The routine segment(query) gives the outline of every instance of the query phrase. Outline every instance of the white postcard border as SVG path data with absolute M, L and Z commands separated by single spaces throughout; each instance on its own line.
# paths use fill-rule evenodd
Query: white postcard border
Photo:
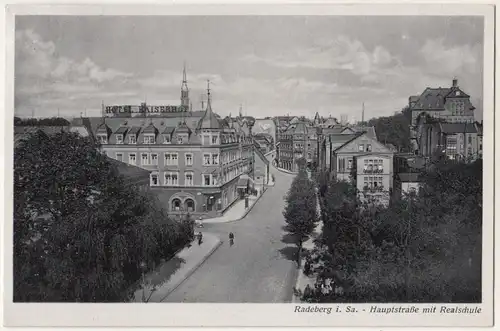
M 332 307 L 332 314 L 310 313 L 294 313 L 295 304 L 189 304 L 185 303 L 151 304 L 60 304 L 44 303 L 12 304 L 12 185 L 5 185 L 4 202 L 5 221 L 3 241 L 4 253 L 3 265 L 4 287 L 4 323 L 8 326 L 447 326 L 460 327 L 493 325 L 493 229 L 493 183 L 494 81 L 494 14 L 492 6 L 459 4 L 451 5 L 424 5 L 408 4 L 372 5 L 368 4 L 352 5 L 316 4 L 286 5 L 257 4 L 221 5 L 181 5 L 154 7 L 147 5 L 64 5 L 55 7 L 50 5 L 23 5 L 19 4 L 7 7 L 5 31 L 6 43 L 5 90 L 5 124 L 4 183 L 12 183 L 13 113 L 14 89 L 13 79 L 14 61 L 14 24 L 13 15 L 47 15 L 51 14 L 78 15 L 289 15 L 464 15 L 477 15 L 484 16 L 485 33 L 484 37 L 483 114 L 484 119 L 483 218 L 483 304 L 466 306 L 480 306 L 483 313 L 475 315 L 445 314 L 413 314 L 363 314 L 362 309 L 370 310 L 370 306 L 386 307 L 411 305 L 378 304 L 352 305 L 360 312 L 335 314 L 336 306 L 344 310 L 349 305 L 321 305 L 321 307 Z M 464 305 L 436 305 L 443 306 L 455 307 Z M 418 307 L 431 305 L 412 305 Z

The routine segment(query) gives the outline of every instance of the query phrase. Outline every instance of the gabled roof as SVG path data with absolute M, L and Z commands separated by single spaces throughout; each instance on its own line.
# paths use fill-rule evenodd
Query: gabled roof
M 139 127 L 133 126 L 133 128 L 132 126 L 128 132 L 128 134 L 138 134 L 140 132 L 141 128 Z
M 127 132 L 128 128 L 128 127 L 121 126 L 123 127 L 119 127 L 115 132 L 115 134 L 125 134 Z
M 332 141 L 338 143 L 338 147 L 337 145 L 333 150 L 334 151 L 336 151 L 345 146 L 359 137 L 365 134 L 365 132 L 358 132 L 358 133 L 346 135 L 335 135 L 335 140 Z M 344 136 L 346 138 L 341 138 L 340 136 Z
M 444 110 L 445 97 L 450 93 L 451 88 L 431 88 L 427 87 L 424 91 L 419 97 L 416 101 L 415 105 L 413 107 L 414 109 L 431 110 Z
M 101 123 L 97 128 L 96 133 L 101 134 L 105 134 L 109 135 L 112 131 L 110 127 L 105 123 Z
M 177 127 L 175 130 L 175 133 L 184 133 L 191 134 L 191 130 L 187 125 L 185 122 L 181 122 Z
M 306 123 L 300 122 L 295 124 L 295 127 L 293 131 L 294 134 L 307 134 L 307 128 L 305 124 Z
M 144 127 L 143 133 L 150 134 L 156 134 L 158 133 L 158 129 L 152 124 L 154 123 L 149 124 L 145 129 Z
M 175 129 L 176 127 L 171 126 L 167 126 L 162 133 L 163 134 L 172 134 L 172 133 Z

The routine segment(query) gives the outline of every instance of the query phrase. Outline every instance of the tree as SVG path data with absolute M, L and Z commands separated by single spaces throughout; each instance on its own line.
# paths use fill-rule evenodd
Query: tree
M 357 202 L 350 183 L 329 180 L 325 193 L 321 196 L 323 231 L 309 259 L 312 266 L 310 273 L 316 277 L 315 289 L 303 295 L 302 300 L 312 302 L 481 302 L 482 160 L 470 164 L 451 162 L 444 160 L 434 164 L 421 174 L 422 186 L 418 194 L 409 194 L 387 207 Z
M 14 301 L 42 301 L 117 302 L 128 300 L 130 286 L 139 279 L 141 274 L 140 265 L 144 263 L 149 266 L 161 257 L 170 256 L 185 239 L 181 233 L 179 225 L 169 220 L 165 212 L 156 204 L 156 200 L 150 196 L 138 194 L 134 188 L 125 184 L 125 180 L 114 166 L 95 147 L 90 139 L 73 133 L 62 132 L 49 136 L 39 130 L 21 143 L 14 153 Z
M 411 147 L 410 142 L 410 131 L 409 127 L 411 123 L 411 113 L 407 106 L 401 112 L 391 116 L 375 118 L 369 120 L 367 124 L 370 126 L 374 126 L 379 141 L 386 144 L 392 144 L 399 150 L 409 152 Z
M 14 126 L 69 126 L 70 122 L 69 121 L 65 119 L 60 117 L 44 118 L 39 119 L 35 118 L 29 118 L 23 119 L 18 117 L 14 117 Z
M 297 262 L 300 267 L 300 255 L 301 257 L 303 243 L 306 241 L 313 231 L 318 218 L 317 211 L 317 205 L 315 189 L 313 182 L 309 179 L 306 171 L 302 168 L 294 179 L 286 197 L 286 206 L 283 213 L 288 231 L 292 237 L 294 242 L 297 247 Z

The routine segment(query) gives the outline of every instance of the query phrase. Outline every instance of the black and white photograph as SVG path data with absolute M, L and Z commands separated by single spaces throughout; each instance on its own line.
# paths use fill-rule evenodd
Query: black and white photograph
M 40 315 L 46 304 L 93 303 L 119 304 L 125 317 L 152 309 L 162 312 L 164 320 L 175 319 L 170 307 L 192 311 L 182 318 L 197 326 L 210 309 L 224 326 L 217 303 L 244 310 L 243 303 L 271 311 L 276 306 L 302 322 L 277 322 L 270 325 L 315 325 L 310 319 L 321 314 L 321 326 L 333 326 L 342 316 L 352 324 L 365 318 L 387 322 L 393 313 L 402 327 L 426 318 L 472 325 L 492 323 L 493 277 L 493 51 L 492 6 L 484 5 L 461 9 L 451 4 L 435 7 L 422 5 L 422 15 L 402 9 L 400 15 L 366 9 L 308 14 L 307 6 L 287 12 L 226 11 L 218 7 L 172 14 L 167 5 L 119 11 L 120 5 L 58 13 L 56 4 L 39 12 L 19 10 L 11 19 L 11 69 L 7 68 L 7 110 L 6 115 L 8 160 L 5 197 L 8 246 L 5 272 L 10 273 L 6 301 L 12 304 L 38 304 Z M 247 316 L 244 325 L 258 325 L 256 316 Z

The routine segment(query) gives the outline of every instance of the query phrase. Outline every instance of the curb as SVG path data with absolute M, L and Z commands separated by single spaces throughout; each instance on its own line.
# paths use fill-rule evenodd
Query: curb
M 218 241 L 214 247 L 190 270 L 186 273 L 185 277 L 172 287 L 172 289 L 167 292 L 164 296 L 159 302 L 162 302 L 173 292 L 189 278 L 212 254 L 222 245 L 222 241 L 217 236 L 218 240 Z

